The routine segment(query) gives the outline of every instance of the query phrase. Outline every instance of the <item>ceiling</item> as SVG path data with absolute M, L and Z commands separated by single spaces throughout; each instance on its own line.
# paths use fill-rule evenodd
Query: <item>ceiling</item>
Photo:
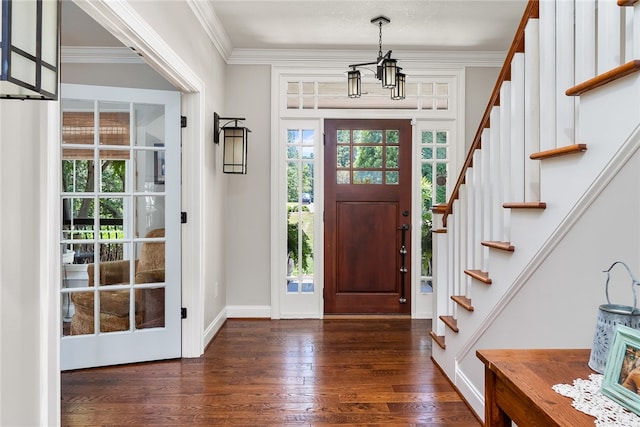
M 523 0 L 391 0 L 380 1 L 358 0 L 190 0 L 198 2 L 209 2 L 234 49 L 247 49 L 258 50 L 267 49 L 370 50 L 378 52 L 378 27 L 370 22 L 372 18 L 383 15 L 390 19 L 391 23 L 382 27 L 382 38 L 383 50 L 478 52 L 507 52 L 527 1 Z M 62 23 L 62 46 L 123 46 L 115 38 L 98 26 L 70 0 L 64 0 L 63 4 Z
M 508 49 L 527 2 L 526 0 L 389 0 L 381 1 L 359 0 L 209 0 L 231 41 L 234 48 L 253 49 L 314 49 L 351 50 L 378 49 L 378 27 L 370 22 L 372 18 L 383 15 L 391 20 L 390 24 L 383 26 L 383 50 L 393 49 L 427 51 L 489 51 L 504 52 Z

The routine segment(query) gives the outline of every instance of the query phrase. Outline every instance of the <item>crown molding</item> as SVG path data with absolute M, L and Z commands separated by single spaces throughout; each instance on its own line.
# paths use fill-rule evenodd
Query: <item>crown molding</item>
M 75 46 L 61 46 L 61 63 L 107 63 L 130 64 L 141 64 L 145 63 L 142 57 L 132 49 L 125 47 L 97 47 Z
M 230 39 L 222 24 L 218 18 L 210 1 L 186 0 L 187 3 L 205 31 L 225 62 L 228 62 L 233 50 L 233 47 Z
M 345 67 L 351 63 L 364 62 L 375 59 L 376 53 L 371 51 L 349 50 L 286 49 L 234 49 L 226 63 L 234 65 L 279 65 L 294 66 L 303 64 L 307 65 L 326 66 L 341 64 Z M 484 67 L 499 67 L 503 65 L 506 52 L 445 51 L 399 51 L 394 51 L 393 56 L 398 59 L 400 64 L 450 65 Z

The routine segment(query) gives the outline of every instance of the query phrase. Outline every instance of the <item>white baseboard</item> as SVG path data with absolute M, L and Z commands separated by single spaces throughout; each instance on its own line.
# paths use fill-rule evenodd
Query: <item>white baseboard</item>
M 204 349 L 209 344 L 216 334 L 224 324 L 224 323 L 228 317 L 227 312 L 227 308 L 224 308 L 209 325 L 205 328 L 203 340 L 204 344 Z
M 415 312 L 412 316 L 413 319 L 433 319 L 433 311 L 425 311 L 421 312 Z
M 473 410 L 482 420 L 484 417 L 484 392 L 478 391 L 460 368 L 456 362 L 455 384 L 459 391 L 464 397 Z
M 271 318 L 271 306 L 261 305 L 235 305 L 233 306 L 226 306 L 226 312 L 227 318 Z

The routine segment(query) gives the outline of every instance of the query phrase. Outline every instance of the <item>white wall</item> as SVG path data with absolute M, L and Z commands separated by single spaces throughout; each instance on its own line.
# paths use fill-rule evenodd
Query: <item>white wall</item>
M 176 88 L 165 79 L 146 64 L 100 64 L 78 63 L 63 63 L 61 67 L 61 79 L 63 83 L 124 87 L 165 90 L 176 90 Z
M 637 220 L 640 214 L 640 198 L 637 191 L 629 192 L 629 183 L 640 181 L 640 153 L 636 153 L 629 163 L 617 175 L 546 258 L 544 262 L 466 354 L 459 354 L 459 369 L 474 385 L 477 390 L 484 390 L 484 367 L 475 355 L 475 349 L 512 348 L 591 348 L 599 305 L 606 303 L 605 290 L 605 275 L 602 271 L 609 268 L 613 262 L 620 260 L 627 263 L 636 277 L 640 276 L 640 224 Z M 612 272 L 609 290 L 612 303 L 632 306 L 631 280 L 622 266 L 617 266 Z M 481 402 L 472 402 L 477 412 L 483 413 Z
M 46 388 L 46 380 L 41 377 L 40 353 L 47 350 L 41 347 L 40 326 L 45 313 L 41 309 L 40 280 L 40 266 L 45 260 L 40 259 L 42 235 L 39 213 L 45 210 L 40 201 L 44 190 L 41 186 L 42 174 L 46 173 L 41 167 L 43 158 L 46 154 L 46 140 L 41 130 L 40 122 L 46 121 L 46 103 L 35 101 L 13 101 L 1 100 L 0 106 L 0 313 L 0 426 L 32 426 L 40 424 L 39 399 L 41 388 Z M 50 285 L 55 286 L 55 277 Z
M 42 290 L 55 285 L 59 280 L 48 269 L 50 260 L 40 254 L 51 254 L 57 263 L 58 245 L 47 240 L 43 224 L 55 220 L 56 205 L 45 206 L 48 199 L 57 200 L 56 196 L 48 193 L 46 170 L 48 149 L 46 133 L 43 129 L 47 122 L 47 103 L 34 101 L 0 101 L 0 220 L 0 380 L 0 425 L 13 426 L 56 425 L 59 415 L 59 381 L 56 327 L 58 323 L 56 310 L 42 310 L 49 304 Z M 204 341 L 205 332 L 214 333 L 224 315 L 226 304 L 223 235 L 223 219 L 226 187 L 212 141 L 213 111 L 222 111 L 225 101 L 225 63 L 185 2 L 163 2 L 161 8 L 154 2 L 138 1 L 133 4 L 133 11 L 139 13 L 139 23 L 147 22 L 156 34 L 149 38 L 150 45 L 165 45 L 180 58 L 177 67 L 192 73 L 190 77 L 201 85 L 202 102 L 195 105 L 194 114 L 202 117 L 203 123 L 199 138 L 186 141 L 183 151 L 184 167 L 189 172 L 187 185 L 190 190 L 183 203 L 189 210 L 189 223 L 183 226 L 183 236 L 194 249 L 189 252 L 191 258 L 182 262 L 194 266 L 185 287 L 201 290 L 206 299 L 199 298 L 205 309 L 196 332 Z M 122 4 L 96 2 L 85 3 L 86 8 L 114 7 L 118 15 Z M 213 292 L 215 283 L 222 283 L 218 292 Z M 58 296 L 55 290 L 52 294 L 56 304 Z M 48 212 L 49 219 L 42 217 L 42 212 Z
M 227 70 L 227 109 L 218 113 L 227 117 L 237 116 L 247 118 L 245 125 L 252 129 L 249 139 L 248 176 L 227 176 L 227 197 L 225 201 L 225 262 L 226 266 L 227 302 L 230 316 L 256 317 L 270 314 L 264 308 L 270 306 L 270 236 L 269 232 L 270 210 L 270 155 L 269 140 L 272 103 L 270 99 L 270 68 L 266 65 L 228 65 Z M 473 138 L 499 71 L 498 67 L 468 67 L 466 71 L 466 98 L 465 111 L 467 139 Z M 222 146 L 216 155 L 222 156 Z M 466 152 L 459 155 L 463 158 Z
M 232 315 L 255 317 L 262 313 L 271 314 L 263 308 L 271 306 L 270 295 L 270 207 L 271 193 L 270 184 L 271 106 L 271 76 L 270 67 L 265 65 L 229 65 L 227 71 L 227 108 L 219 112 L 222 117 L 246 117 L 245 125 L 251 129 L 248 142 L 248 175 L 228 175 L 226 180 L 227 184 L 225 206 L 225 261 L 227 272 L 227 301 Z M 222 145 L 216 149 L 222 156 Z
M 225 187 L 219 152 L 213 144 L 213 113 L 225 110 L 226 65 L 186 2 L 172 1 L 163 2 L 160 8 L 156 2 L 136 1 L 131 4 L 135 9 L 162 38 L 203 83 L 203 119 L 204 139 L 199 141 L 183 141 L 183 167 L 188 173 L 201 167 L 201 181 L 183 182 L 183 191 L 187 185 L 189 189 L 188 195 L 183 194 L 183 208 L 188 211 L 189 223 L 183 226 L 183 240 L 200 242 L 200 250 L 195 249 L 189 253 L 190 259 L 183 258 L 183 269 L 187 264 L 196 275 L 201 273 L 203 283 L 183 283 L 183 287 L 188 286 L 202 289 L 204 300 L 203 331 L 208 339 L 213 335 L 224 319 L 224 312 L 226 305 L 226 289 L 224 255 L 225 251 L 223 239 L 226 226 L 224 222 Z M 200 259 L 201 263 L 193 262 L 193 257 Z
M 478 129 L 479 124 L 487 106 L 489 98 L 495 85 L 500 69 L 499 67 L 467 67 L 465 70 L 465 136 L 465 153 L 461 153 L 464 156 L 468 150 Z

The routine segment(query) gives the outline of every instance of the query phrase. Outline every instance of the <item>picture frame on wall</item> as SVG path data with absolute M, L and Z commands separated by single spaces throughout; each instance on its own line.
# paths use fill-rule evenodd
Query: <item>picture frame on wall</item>
M 607 361 L 602 384 L 602 393 L 622 406 L 640 416 L 640 331 L 632 328 L 617 324 L 613 343 Z
M 165 150 L 158 150 L 154 152 L 154 183 L 156 184 L 165 185 Z M 164 147 L 164 144 L 154 144 L 154 147 Z

